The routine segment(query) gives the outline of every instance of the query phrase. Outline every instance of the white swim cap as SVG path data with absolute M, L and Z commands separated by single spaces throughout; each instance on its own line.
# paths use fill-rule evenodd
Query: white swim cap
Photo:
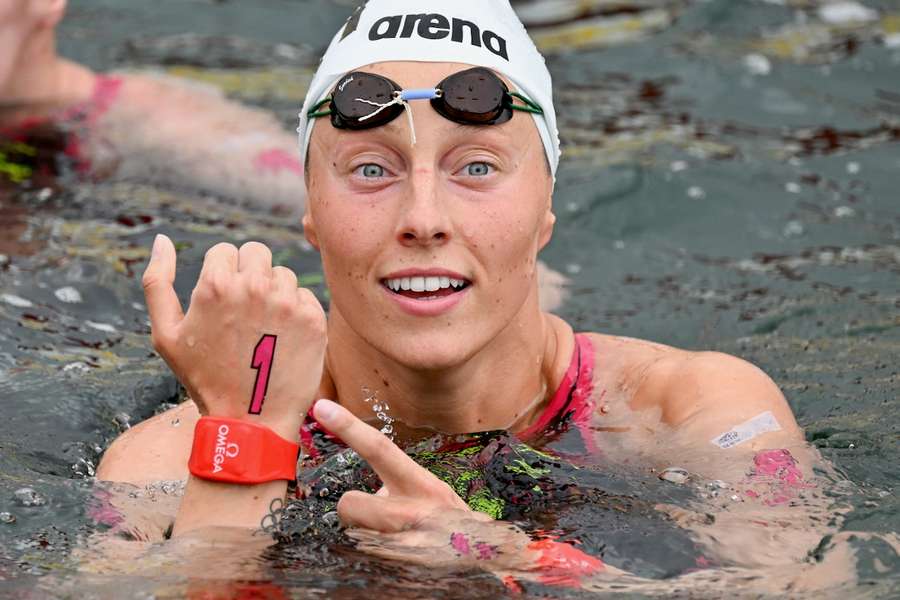
M 369 64 L 393 61 L 452 62 L 490 68 L 508 78 L 519 92 L 542 107 L 543 115 L 533 114 L 554 179 L 560 155 L 559 139 L 553 103 L 551 78 L 543 59 L 507 0 L 370 0 L 353 14 L 331 42 L 310 85 L 300 116 L 299 135 L 302 158 L 305 162 L 312 130 L 316 119 L 308 120 L 306 115 L 310 108 L 327 96 L 342 75 Z

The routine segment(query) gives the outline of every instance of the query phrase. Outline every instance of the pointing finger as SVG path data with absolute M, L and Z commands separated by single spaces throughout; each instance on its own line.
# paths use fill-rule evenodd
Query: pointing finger
M 394 492 L 402 495 L 404 491 L 412 495 L 418 494 L 438 480 L 429 472 L 416 463 L 388 438 L 379 431 L 363 422 L 341 406 L 329 400 L 316 401 L 313 409 L 316 420 L 360 455 L 376 472 L 384 484 Z
M 179 323 L 184 318 L 181 306 L 173 286 L 176 272 L 176 251 L 173 243 L 167 236 L 160 234 L 155 238 L 151 254 L 151 259 L 143 275 L 143 286 L 152 328 L 154 335 L 164 334 Z

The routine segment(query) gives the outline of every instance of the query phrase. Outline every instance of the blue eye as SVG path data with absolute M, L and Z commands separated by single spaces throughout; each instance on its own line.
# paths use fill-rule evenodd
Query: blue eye
M 363 177 L 370 178 L 377 178 L 385 176 L 385 169 L 379 165 L 373 163 L 369 163 L 361 166 L 361 173 Z
M 466 166 L 466 174 L 470 176 L 481 177 L 488 175 L 491 172 L 492 166 L 485 162 L 473 162 Z

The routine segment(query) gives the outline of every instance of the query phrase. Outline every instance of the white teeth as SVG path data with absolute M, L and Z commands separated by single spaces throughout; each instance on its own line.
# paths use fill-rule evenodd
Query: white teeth
M 388 279 L 384 280 L 385 285 L 390 289 L 396 292 L 409 290 L 416 292 L 431 292 L 448 288 L 460 289 L 466 284 L 465 280 L 452 278 L 445 276 L 418 276 L 414 277 L 408 277 Z

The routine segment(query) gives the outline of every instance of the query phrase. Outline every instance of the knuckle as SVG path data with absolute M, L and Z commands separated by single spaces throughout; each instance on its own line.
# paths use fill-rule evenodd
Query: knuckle
M 170 335 L 158 329 L 153 329 L 151 332 L 151 344 L 155 351 L 164 356 L 168 354 L 168 350 L 173 346 L 174 341 Z
M 393 442 L 388 437 L 378 432 L 377 435 L 373 437 L 371 444 L 372 450 L 374 454 L 382 455 L 386 454 L 392 450 Z
M 248 276 L 245 283 L 248 294 L 253 298 L 260 299 L 267 297 L 271 293 L 272 282 L 268 278 L 255 274 Z
M 157 273 L 150 270 L 148 270 L 143 273 L 142 280 L 142 286 L 145 291 L 155 287 L 160 283 L 161 279 Z

